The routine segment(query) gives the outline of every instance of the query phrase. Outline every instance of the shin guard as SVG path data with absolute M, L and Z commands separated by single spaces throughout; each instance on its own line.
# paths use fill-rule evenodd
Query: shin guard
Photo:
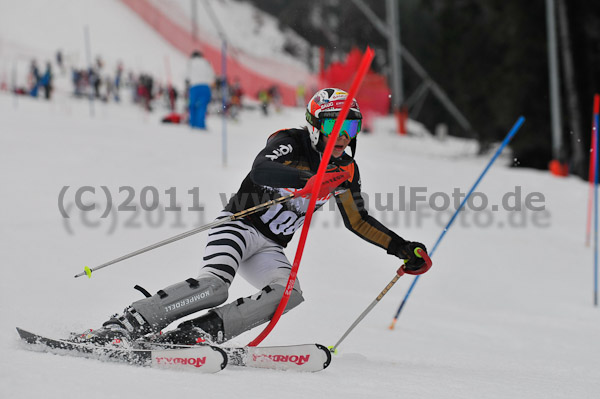
M 178 319 L 201 310 L 211 308 L 219 305 L 226 301 L 228 294 L 228 286 L 223 280 L 217 277 L 211 277 L 205 276 L 198 279 L 191 278 L 183 282 L 178 283 L 158 291 L 156 295 L 134 302 L 130 307 L 136 310 L 151 327 L 154 332 L 160 331 L 174 321 Z
M 236 301 L 213 310 L 223 321 L 224 333 L 224 339 L 228 340 L 246 331 L 270 320 L 275 312 L 284 293 L 285 287 L 277 284 L 273 284 L 267 286 L 260 292 L 250 297 L 241 298 Z M 295 289 L 292 292 L 285 310 L 287 312 L 301 303 L 304 299 L 300 292 Z

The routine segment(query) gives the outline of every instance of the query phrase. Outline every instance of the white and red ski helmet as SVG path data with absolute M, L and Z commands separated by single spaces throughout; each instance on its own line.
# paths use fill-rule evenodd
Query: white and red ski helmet
M 349 94 L 343 90 L 335 88 L 326 88 L 318 91 L 310 100 L 307 105 L 306 112 L 306 119 L 309 124 L 308 128 L 312 145 L 318 150 L 322 152 L 322 135 L 320 130 L 323 118 L 336 118 L 341 110 L 345 101 Z M 353 99 L 349 112 L 346 119 L 363 119 L 356 99 Z M 351 140 L 355 142 L 355 138 Z

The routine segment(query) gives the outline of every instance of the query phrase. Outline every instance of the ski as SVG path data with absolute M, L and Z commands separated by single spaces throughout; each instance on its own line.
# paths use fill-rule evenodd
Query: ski
M 297 345 L 270 346 L 262 347 L 237 347 L 217 346 L 227 354 L 228 360 L 228 365 L 246 367 L 271 369 L 275 370 L 309 372 L 315 372 L 322 371 L 330 365 L 332 357 L 330 351 L 325 346 L 318 344 L 301 344 Z M 137 341 L 136 344 L 152 349 L 161 348 L 174 348 L 183 349 L 194 348 L 194 345 L 188 345 L 142 341 Z
M 285 370 L 307 372 L 315 372 L 323 370 L 328 367 L 331 361 L 331 353 L 327 348 L 319 344 L 304 344 L 300 345 L 275 346 L 259 347 L 247 347 L 236 348 L 220 347 L 227 353 L 229 364 L 237 366 L 272 369 L 277 370 Z
M 50 338 L 29 332 L 17 327 L 17 331 L 21 339 L 28 344 L 38 347 L 45 351 L 62 355 L 75 355 L 105 361 L 113 361 L 140 366 L 181 370 L 192 370 L 203 373 L 215 373 L 224 369 L 227 364 L 228 356 L 221 348 L 209 345 L 200 345 L 184 348 L 141 349 L 115 348 L 84 343 L 78 343 L 65 340 Z

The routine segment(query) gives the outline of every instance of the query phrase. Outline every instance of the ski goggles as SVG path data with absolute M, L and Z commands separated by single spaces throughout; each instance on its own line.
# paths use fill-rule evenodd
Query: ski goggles
M 340 130 L 340 136 L 345 135 L 350 139 L 354 139 L 361 130 L 362 124 L 362 119 L 345 119 Z M 321 126 L 320 131 L 326 136 L 330 136 L 333 130 L 336 120 L 335 118 L 326 118 L 321 120 Z

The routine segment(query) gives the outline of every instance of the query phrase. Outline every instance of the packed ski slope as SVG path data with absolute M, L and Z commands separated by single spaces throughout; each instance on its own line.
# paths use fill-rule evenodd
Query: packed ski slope
M 52 103 L 0 95 L 2 194 L 2 266 L 1 291 L 2 370 L 0 382 L 2 397 L 117 397 L 140 398 L 170 396 L 245 397 L 401 397 L 460 398 L 464 397 L 591 398 L 598 394 L 599 312 L 591 304 L 592 252 L 583 246 L 587 186 L 576 178 L 556 179 L 543 172 L 495 166 L 479 188 L 493 204 L 500 204 L 502 195 L 520 186 L 523 194 L 543 193 L 546 212 L 534 226 L 534 212 L 511 216 L 502 210 L 493 214 L 494 222 L 486 227 L 474 227 L 475 212 L 468 212 L 449 232 L 434 257 L 434 268 L 420 280 L 394 332 L 386 329 L 412 278 L 404 277 L 341 346 L 329 369 L 314 375 L 228 368 L 217 375 L 165 372 L 26 351 L 18 341 L 15 325 L 56 337 L 97 325 L 141 295 L 130 288 L 137 283 L 153 291 L 196 274 L 205 237 L 198 235 L 97 272 L 92 279 L 72 278 L 86 265 L 95 265 L 210 220 L 222 208 L 219 193 L 232 193 L 247 172 L 255 155 L 271 131 L 302 124 L 302 109 L 288 109 L 267 119 L 256 111 L 244 111 L 238 123 L 228 123 L 228 166 L 221 167 L 221 119 L 211 115 L 207 132 L 190 131 L 186 126 L 160 126 L 157 116 L 124 106 L 97 104 L 96 117 L 90 118 L 86 102 Z M 283 318 L 264 344 L 318 342 L 331 346 L 393 276 L 399 262 L 340 227 L 335 211 L 320 211 L 313 224 L 299 275 L 307 302 Z M 466 191 L 488 160 L 474 157 L 470 143 L 393 135 L 382 120 L 372 135 L 361 135 L 357 156 L 372 213 L 408 239 L 421 240 L 431 246 L 443 228 L 429 208 L 416 212 L 399 212 L 399 187 L 426 187 L 428 197 L 435 192 Z M 182 212 L 142 211 L 143 187 L 156 187 L 162 208 L 171 205 L 166 189 L 176 194 Z M 137 212 L 114 211 L 102 220 L 107 201 L 102 185 L 113 194 L 113 208 L 124 203 L 129 191 L 118 192 L 121 186 L 131 187 Z M 74 203 L 77 189 L 88 186 L 97 190 L 82 195 L 82 205 L 98 204 L 96 211 L 80 212 Z M 256 292 L 240 278 L 232 286 L 230 300 Z M 393 196 L 393 211 L 378 211 L 377 193 Z M 250 341 L 259 331 L 253 330 L 235 340 L 242 345 Z M 62 218 L 58 205 L 61 201 L 71 218 Z M 287 251 L 290 258 L 295 254 L 295 240 Z M 69 187 L 62 201 L 58 196 L 65 185 Z M 204 212 L 187 209 L 202 204 Z

